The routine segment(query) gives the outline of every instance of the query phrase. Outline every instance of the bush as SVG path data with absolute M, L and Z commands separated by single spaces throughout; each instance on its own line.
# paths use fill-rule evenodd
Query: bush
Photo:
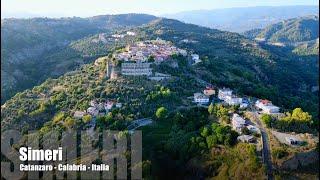
M 279 149 L 275 149 L 272 153 L 272 155 L 274 158 L 281 159 L 287 156 L 288 156 L 288 152 L 283 148 L 277 148 Z
M 62 112 L 57 113 L 55 116 L 54 116 L 52 121 L 53 121 L 54 124 L 56 124 L 60 122 L 64 119 L 65 114 Z
M 163 119 L 167 116 L 167 112 L 168 112 L 166 108 L 165 107 L 161 107 L 157 109 L 156 114 L 155 114 L 158 119 Z
M 83 122 L 86 123 L 90 122 L 92 120 L 92 116 L 90 115 L 86 115 L 82 117 Z
M 269 128 L 271 127 L 272 123 L 272 117 L 271 116 L 267 114 L 263 114 L 261 117 L 262 122 Z

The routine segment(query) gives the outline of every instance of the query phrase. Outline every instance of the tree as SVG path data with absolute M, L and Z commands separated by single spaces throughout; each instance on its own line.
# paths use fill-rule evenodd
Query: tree
M 208 148 L 212 148 L 214 146 L 218 143 L 218 139 L 217 138 L 215 135 L 211 135 L 207 137 L 206 138 L 206 143 L 207 141 Z
M 65 126 L 70 128 L 71 127 L 75 125 L 75 119 L 71 118 L 72 117 L 67 117 L 65 120 Z
M 272 117 L 271 116 L 267 114 L 263 114 L 261 117 L 261 119 L 265 125 L 269 128 L 271 127 L 272 119 Z
M 214 105 L 211 103 L 208 108 L 208 111 L 211 116 L 214 112 Z
M 54 124 L 56 124 L 63 120 L 65 115 L 63 112 L 60 112 L 58 113 L 54 116 L 52 121 L 53 121 Z
M 306 112 L 302 112 L 304 111 L 300 108 L 295 108 L 292 113 L 292 119 L 300 121 L 310 121 L 312 118 L 312 116 L 308 114 L 310 113 Z
M 224 107 L 221 105 L 219 105 L 218 108 L 217 113 L 217 117 L 221 117 L 229 115 L 228 114 L 228 109 Z
M 225 115 L 221 117 L 220 120 L 225 123 L 228 124 L 230 123 L 230 118 L 226 115 Z
M 148 57 L 148 62 L 154 62 L 155 61 L 155 57 L 152 55 Z
M 201 130 L 201 133 L 200 133 L 202 137 L 207 137 L 210 133 L 210 132 L 209 128 L 205 127 Z
M 167 115 L 167 109 L 165 107 L 161 107 L 157 109 L 156 114 L 155 114 L 158 119 L 164 119 Z
M 90 120 L 91 122 L 92 116 L 88 114 L 89 115 L 84 115 L 82 118 L 82 119 L 84 123 L 88 123 Z

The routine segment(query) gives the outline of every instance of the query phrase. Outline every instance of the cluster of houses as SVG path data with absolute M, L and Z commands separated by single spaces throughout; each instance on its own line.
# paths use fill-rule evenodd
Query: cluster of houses
M 233 114 L 232 119 L 231 125 L 234 130 L 241 134 L 238 138 L 239 141 L 246 142 L 250 143 L 255 141 L 255 137 L 251 135 L 246 134 L 242 134 L 243 129 L 246 128 L 248 129 L 250 133 L 256 133 L 260 134 L 260 132 L 259 128 L 246 122 L 246 120 L 238 114 Z M 218 93 L 217 95 L 218 99 L 229 105 L 238 105 L 243 109 L 248 107 L 249 106 L 249 102 L 246 98 L 242 98 L 235 95 L 234 95 L 232 90 L 228 88 L 221 88 L 223 89 L 218 89 Z M 194 93 L 194 102 L 198 104 L 205 105 L 209 104 L 210 102 L 210 96 L 215 95 L 215 91 L 213 87 L 209 86 L 207 86 L 203 91 L 203 93 Z M 255 103 L 255 107 L 263 113 L 270 114 L 278 114 L 279 112 L 279 107 L 275 106 L 270 102 L 272 101 L 264 100 L 257 100 Z
M 187 43 L 185 44 L 191 43 L 195 43 L 199 42 L 194 40 L 188 39 L 184 39 L 179 42 L 183 43 Z
M 180 49 L 174 46 L 173 46 L 171 42 L 167 41 L 157 38 L 156 40 L 152 40 L 148 41 L 138 42 L 132 45 L 127 45 L 124 52 L 119 53 L 115 55 L 117 59 L 128 61 L 144 62 L 148 61 L 151 57 L 154 59 L 155 63 L 160 63 L 170 58 L 171 55 L 176 54 L 180 54 L 184 56 L 187 56 L 187 51 L 183 49 Z
M 116 107 L 116 108 L 120 108 L 122 107 L 122 103 L 119 103 L 114 100 L 108 100 L 105 102 L 101 102 L 99 103 L 95 100 L 91 100 L 89 104 L 90 107 L 85 111 L 75 111 L 74 116 L 74 118 L 81 119 L 83 116 L 88 114 L 92 116 L 93 117 L 95 117 L 99 115 L 102 116 L 106 114 L 108 112 L 113 108 Z
M 152 40 L 140 42 L 138 42 L 133 45 L 128 45 L 123 52 L 118 53 L 114 55 L 117 59 L 125 61 L 121 63 L 121 74 L 129 76 L 142 76 L 144 75 L 150 77 L 149 79 L 159 81 L 165 79 L 170 78 L 170 75 L 166 74 L 159 73 L 155 73 L 153 76 L 151 65 L 153 62 L 158 64 L 166 60 L 170 59 L 172 55 L 176 54 L 178 55 L 187 56 L 188 54 L 187 50 L 176 48 L 178 47 L 173 46 L 171 42 L 167 41 L 157 38 L 156 40 Z M 190 54 L 191 58 L 194 64 L 201 62 L 198 54 Z
M 203 93 L 194 93 L 194 102 L 198 104 L 208 104 L 210 101 L 210 96 L 214 95 L 215 93 L 215 91 L 213 87 L 209 86 L 207 86 L 203 91 Z
M 125 37 L 126 36 L 136 36 L 136 33 L 131 31 L 128 31 L 124 34 L 116 34 L 110 35 L 114 38 L 120 38 L 120 39 Z
M 258 109 L 262 111 L 262 113 L 269 114 L 275 114 L 279 113 L 279 110 L 280 108 L 272 104 L 272 102 L 268 100 L 257 100 L 255 104 L 255 105 Z
M 243 109 L 247 108 L 249 105 L 249 101 L 245 98 L 239 97 L 235 95 L 234 95 L 232 90 L 228 88 L 220 88 L 222 89 L 218 89 L 218 96 L 217 94 L 218 99 L 231 106 L 234 105 L 239 105 L 240 108 Z M 268 114 L 279 114 L 279 112 L 280 108 L 272 104 L 272 102 L 268 100 L 262 100 L 260 99 L 255 102 L 255 107 L 263 113 Z M 203 93 L 194 93 L 194 102 L 197 103 L 204 104 L 208 104 L 209 102 L 209 98 L 210 96 L 215 94 L 215 90 L 211 87 L 205 87 L 207 88 L 203 90 Z
M 232 117 L 232 123 L 231 121 L 232 127 L 232 128 L 240 134 L 242 135 L 238 136 L 238 140 L 244 142 L 254 142 L 255 140 L 254 136 L 250 135 L 242 134 L 242 132 L 243 128 L 247 128 L 250 132 L 251 133 L 258 133 L 259 135 L 260 131 L 259 128 L 255 127 L 257 126 L 250 125 L 247 123 L 245 119 L 240 116 L 240 115 L 235 113 Z
M 135 36 L 136 34 L 135 32 L 127 31 L 126 33 L 120 34 L 114 34 L 110 35 L 106 33 L 100 33 L 97 38 L 92 39 L 92 42 L 95 43 L 101 42 L 105 44 L 111 43 L 122 40 L 123 39 L 126 37 Z
M 223 89 L 219 89 L 218 94 L 218 98 L 223 101 L 229 105 L 239 105 L 241 109 L 242 108 L 247 108 L 249 104 L 248 103 L 248 102 L 243 99 L 244 98 L 238 97 L 235 95 L 234 95 L 232 90 L 228 88 L 221 88 Z

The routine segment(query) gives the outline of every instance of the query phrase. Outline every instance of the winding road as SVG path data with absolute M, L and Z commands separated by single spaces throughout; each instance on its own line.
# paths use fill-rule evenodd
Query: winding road
M 268 135 L 266 131 L 266 130 L 262 124 L 258 115 L 257 112 L 253 112 L 254 115 L 256 119 L 257 125 L 259 126 L 261 133 L 263 149 L 262 155 L 263 159 L 264 164 L 265 163 L 267 170 L 267 172 L 268 180 L 274 180 L 272 170 L 273 169 L 272 164 L 270 153 L 270 147 L 269 142 Z

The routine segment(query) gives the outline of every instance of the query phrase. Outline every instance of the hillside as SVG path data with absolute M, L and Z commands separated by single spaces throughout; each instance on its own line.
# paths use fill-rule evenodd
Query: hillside
M 210 29 L 169 19 L 157 19 L 148 24 L 129 29 L 137 33 L 134 39 L 129 39 L 127 43 L 139 40 L 153 40 L 159 37 L 172 42 L 177 47 L 199 54 L 202 61 L 195 65 L 189 65 L 187 57 L 172 55 L 169 60 L 158 65 L 152 64 L 153 71 L 170 74 L 172 78 L 158 82 L 149 80 L 145 77 L 119 76 L 113 79 L 106 76 L 107 68 L 107 62 L 112 63 L 117 69 L 120 63 L 110 55 L 98 59 L 93 63 L 86 64 L 55 79 L 50 78 L 40 85 L 17 94 L 6 102 L 1 108 L 1 130 L 12 129 L 17 129 L 26 134 L 31 130 L 37 130 L 41 133 L 46 133 L 51 131 L 60 132 L 70 129 L 82 130 L 87 129 L 93 121 L 90 115 L 79 119 L 74 117 L 74 112 L 87 110 L 91 100 L 103 101 L 112 99 L 123 104 L 101 116 L 97 116 L 95 120 L 96 129 L 120 130 L 127 134 L 128 126 L 133 120 L 147 117 L 153 119 L 154 123 L 150 126 L 142 127 L 143 135 L 143 176 L 147 179 L 154 177 L 161 179 L 202 179 L 207 178 L 228 179 L 252 177 L 254 179 L 265 179 L 265 169 L 258 157 L 259 153 L 255 145 L 237 142 L 238 133 L 229 127 L 230 114 L 234 113 L 236 108 L 232 106 L 226 107 L 215 105 L 212 113 L 206 108 L 192 104 L 193 93 L 202 91 L 205 86 L 202 81 L 207 81 L 217 87 L 230 87 L 239 95 L 270 99 L 275 104 L 279 106 L 285 111 L 300 107 L 314 115 L 313 122 L 317 123 L 318 100 L 317 93 L 311 91 L 311 87 L 318 83 L 318 67 L 313 63 L 308 64 L 298 59 L 301 57 L 294 54 L 283 53 L 282 49 L 274 49 L 261 46 L 239 34 Z M 106 45 L 103 41 L 104 34 L 99 33 L 74 42 L 70 46 L 87 55 L 99 54 Z M 123 50 L 123 42 L 115 44 L 112 53 Z M 86 157 L 86 161 L 93 161 L 95 157 Z M 119 35 L 128 30 L 118 30 Z
M 174 14 L 170 14 L 164 15 L 164 17 L 176 19 L 185 22 L 199 25 L 212 28 L 234 32 L 242 32 L 247 31 L 252 29 L 263 28 L 267 26 L 281 21 L 282 20 L 309 15 L 315 15 L 319 13 L 319 9 L 318 6 L 278 6 L 272 7 L 265 6 L 267 7 L 257 7 L 235 8 L 208 10 L 187 11 Z
M 285 20 L 281 22 L 267 26 L 266 28 L 258 30 L 254 30 L 247 32 L 243 33 L 248 37 L 259 38 L 265 39 L 268 42 L 278 42 L 286 44 L 295 44 L 303 42 L 310 41 L 317 39 L 319 36 L 319 17 L 317 16 L 304 16 L 306 17 L 292 18 L 294 19 Z
M 303 43 L 298 44 L 294 49 L 293 52 L 297 54 L 302 56 L 315 55 L 319 55 L 319 38 L 318 38 L 315 40 Z
M 180 47 L 192 50 L 200 55 L 204 61 L 202 65 L 197 66 L 195 70 L 198 76 L 212 83 L 237 89 L 239 93 L 247 94 L 258 97 L 265 97 L 284 107 L 291 108 L 295 106 L 301 106 L 308 108 L 310 104 L 318 103 L 317 96 L 310 91 L 311 86 L 317 86 L 318 72 L 318 68 L 317 57 L 307 57 L 313 59 L 307 64 L 301 57 L 281 49 L 269 48 L 260 46 L 236 33 L 224 32 L 216 30 L 183 23 L 173 20 L 162 19 L 145 27 L 139 29 L 154 38 L 160 37 L 166 40 L 171 40 Z M 188 39 L 195 40 L 195 43 L 181 43 L 182 39 Z M 311 111 L 316 112 L 316 106 L 313 106 Z M 286 94 L 280 93 L 285 91 Z
M 289 55 L 281 50 L 273 48 L 261 47 L 256 45 L 251 41 L 238 34 L 234 33 L 225 32 L 183 23 L 175 20 L 164 19 L 160 19 L 141 27 L 132 29 L 140 34 L 135 39 L 155 39 L 160 36 L 163 39 L 171 41 L 177 46 L 199 54 L 203 62 L 196 66 L 194 66 L 192 70 L 180 69 L 181 76 L 185 77 L 194 76 L 215 84 L 221 87 L 225 86 L 235 89 L 238 93 L 258 97 L 270 99 L 276 104 L 285 109 L 291 109 L 297 107 L 301 107 L 313 114 L 317 114 L 318 102 L 316 93 L 311 91 L 312 87 L 318 85 L 318 65 L 316 57 L 309 57 L 314 60 L 307 63 L 300 60 L 302 58 L 293 54 Z M 180 41 L 191 36 L 195 43 L 183 43 Z M 8 104 L 13 101 L 17 101 L 21 95 L 17 95 L 5 105 L 13 111 Z M 82 40 L 84 44 L 91 42 L 92 38 L 97 37 L 95 36 Z M 162 72 L 171 74 L 171 69 L 162 68 Z M 14 118 L 14 115 L 8 115 L 7 118 Z M 97 43 L 97 47 L 101 48 L 105 45 L 101 47 Z M 120 47 L 124 45 L 118 44 Z
M 64 73 L 74 69 L 80 65 L 86 63 L 90 58 L 83 58 L 84 55 L 75 48 L 70 45 L 71 42 L 85 37 L 89 35 L 93 35 L 99 33 L 107 33 L 120 28 L 138 26 L 149 22 L 155 18 L 154 16 L 139 14 L 125 14 L 121 15 L 111 15 L 97 16 L 89 18 L 65 18 L 55 19 L 43 18 L 21 19 L 5 19 L 1 20 L 1 93 L 1 104 L 17 92 L 34 86 L 42 82 L 49 77 L 56 77 Z

